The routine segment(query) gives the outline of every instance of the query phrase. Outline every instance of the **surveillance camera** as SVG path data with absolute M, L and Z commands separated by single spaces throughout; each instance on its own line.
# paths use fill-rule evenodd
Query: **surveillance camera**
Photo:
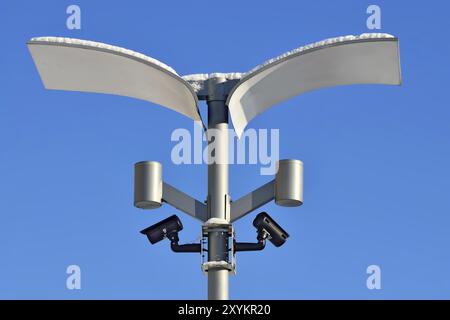
M 167 237 L 176 237 L 176 241 L 178 241 L 177 233 L 183 229 L 183 226 L 180 220 L 175 214 L 139 232 L 147 236 L 148 240 L 153 244 L 157 243 Z
M 284 230 L 265 212 L 261 212 L 261 213 L 257 215 L 253 222 L 253 224 L 258 231 L 258 239 L 261 238 L 263 239 L 267 237 L 277 248 L 284 244 L 289 236 L 289 234 Z

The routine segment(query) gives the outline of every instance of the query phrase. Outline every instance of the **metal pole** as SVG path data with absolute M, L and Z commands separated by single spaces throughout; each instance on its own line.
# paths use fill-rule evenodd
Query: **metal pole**
M 207 104 L 208 104 L 208 162 L 208 206 L 209 218 L 215 218 L 224 219 L 230 222 L 230 203 L 228 193 L 228 110 L 225 104 L 226 95 L 221 89 L 226 80 L 223 78 L 217 77 L 209 79 Z M 228 269 L 223 266 L 212 268 L 208 270 L 208 300 L 228 300 Z M 211 231 L 208 235 L 208 261 L 228 261 L 228 233 L 221 231 Z

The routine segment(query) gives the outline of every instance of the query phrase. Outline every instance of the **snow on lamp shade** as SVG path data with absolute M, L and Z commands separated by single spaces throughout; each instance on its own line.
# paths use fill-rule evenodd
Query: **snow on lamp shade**
M 163 186 L 162 177 L 162 167 L 161 163 L 153 161 L 143 161 L 135 164 L 134 171 L 134 204 L 137 208 L 146 209 L 155 209 L 160 207 L 162 203 Z

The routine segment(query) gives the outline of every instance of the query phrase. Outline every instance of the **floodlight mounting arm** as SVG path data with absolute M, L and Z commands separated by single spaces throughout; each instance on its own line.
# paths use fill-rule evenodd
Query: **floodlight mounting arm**
M 275 199 L 275 178 L 273 180 L 267 183 L 253 191 L 235 201 L 231 203 L 231 223 L 239 219 L 271 201 Z
M 167 183 L 163 182 L 163 189 L 162 200 L 177 209 L 203 222 L 207 220 L 207 208 L 205 204 L 174 187 Z

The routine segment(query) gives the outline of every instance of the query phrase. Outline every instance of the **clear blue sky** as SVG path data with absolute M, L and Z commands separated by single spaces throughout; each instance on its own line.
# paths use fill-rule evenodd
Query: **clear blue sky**
M 30 37 L 52 35 L 88 39 L 119 45 L 154 57 L 174 67 L 180 74 L 246 71 L 267 59 L 304 44 L 335 36 L 366 32 L 366 7 L 375 3 L 382 8 L 382 32 L 392 33 L 400 38 L 403 83 L 401 87 L 375 86 L 342 87 L 317 91 L 289 100 L 251 122 L 252 128 L 280 128 L 280 158 L 300 158 L 305 164 L 305 202 L 301 208 L 287 209 L 270 204 L 264 207 L 292 236 L 281 249 L 269 245 L 262 253 L 242 253 L 237 256 L 237 275 L 230 279 L 230 297 L 239 299 L 368 298 L 450 298 L 450 113 L 448 94 L 450 45 L 447 40 L 450 4 L 443 1 L 414 2 L 386 1 L 129 1 L 124 2 L 104 1 L 2 1 L 0 5 L 1 54 L 0 101 L 0 298 L 76 298 L 201 299 L 206 297 L 206 277 L 201 274 L 198 254 L 172 254 L 166 241 L 152 247 L 138 231 L 174 213 L 182 218 L 186 229 L 179 235 L 184 242 L 196 239 L 200 232 L 200 224 L 167 205 L 156 211 L 142 211 L 133 207 L 133 163 L 143 160 L 157 160 L 163 162 L 165 179 L 199 199 L 204 199 L 206 191 L 206 167 L 202 165 L 175 166 L 170 159 L 170 133 L 177 128 L 193 128 L 190 120 L 162 107 L 125 97 L 45 90 L 25 44 Z M 257 164 L 231 167 L 230 192 L 235 199 L 271 179 L 260 175 Z M 82 270 L 82 291 L 66 290 L 66 266 L 78 264 Z M 367 290 L 366 285 L 366 267 L 372 264 L 380 265 L 382 272 L 382 290 Z M 66 7 L 77 3 L 82 9 L 82 30 L 66 29 Z M 235 224 L 238 240 L 251 241 L 255 237 L 251 214 Z

